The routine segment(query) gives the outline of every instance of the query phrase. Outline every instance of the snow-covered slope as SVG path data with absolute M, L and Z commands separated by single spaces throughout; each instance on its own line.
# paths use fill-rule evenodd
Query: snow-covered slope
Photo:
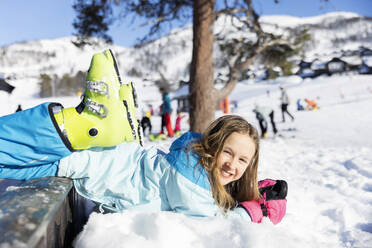
M 39 76 L 40 73 L 44 73 L 61 75 L 67 73 L 73 74 L 80 70 L 85 71 L 88 69 L 91 56 L 94 53 L 105 48 L 107 46 L 95 47 L 87 47 L 82 50 L 79 49 L 71 43 L 74 37 L 65 37 L 60 39 L 33 41 L 21 43 L 16 43 L 12 45 L 1 48 L 0 67 L 0 71 L 16 78 L 32 77 Z M 118 46 L 110 46 L 114 51 L 121 52 L 128 49 Z
M 260 18 L 260 20 L 266 30 L 279 34 L 290 30 L 302 28 L 303 29 L 307 29 L 311 36 L 312 40 L 307 49 L 305 54 L 307 59 L 311 60 L 316 58 L 328 56 L 333 56 L 340 53 L 343 50 L 357 50 L 359 46 L 372 47 L 372 18 L 366 18 L 354 13 L 346 12 L 334 12 L 318 16 L 301 18 L 289 16 L 264 16 Z
M 272 130 L 269 124 L 269 137 L 261 141 L 259 179 L 270 178 L 287 180 L 289 187 L 287 201 L 287 214 L 281 223 L 275 226 L 266 218 L 260 225 L 239 220 L 229 220 L 218 218 L 198 218 L 188 217 L 178 213 L 126 211 L 114 214 L 105 214 L 93 213 L 84 229 L 76 240 L 76 248 L 93 247 L 141 247 L 164 248 L 172 247 L 185 248 L 193 247 L 204 248 L 221 248 L 225 247 L 244 248 L 248 247 L 263 248 L 310 248 L 327 247 L 331 248 L 348 247 L 359 248 L 372 247 L 372 133 L 370 128 L 372 121 L 371 109 L 372 105 L 372 76 L 353 75 L 328 77 L 300 81 L 296 81 L 291 78 L 282 78 L 274 82 L 263 82 L 255 85 L 239 83 L 231 95 L 231 99 L 239 101 L 234 113 L 243 116 L 257 127 L 258 124 L 252 111 L 255 102 L 268 102 L 267 90 L 275 110 L 275 118 L 279 132 L 283 137 L 272 138 Z M 282 123 L 279 105 L 279 85 L 285 86 L 291 99 L 289 110 L 295 117 L 295 121 Z M 295 111 L 295 100 L 306 98 L 316 100 L 320 107 L 317 111 Z M 146 141 L 146 148 L 153 145 L 167 151 L 173 139 L 155 143 Z M 158 132 L 160 127 L 160 117 L 153 116 L 154 132 Z M 140 96 L 152 93 L 139 91 Z M 188 129 L 186 120 L 182 128 Z
M 360 18 L 363 17 L 355 13 L 349 12 L 331 12 L 326 14 L 310 17 L 298 17 L 283 15 L 278 15 L 262 16 L 259 20 L 263 23 L 268 23 L 272 24 L 276 23 L 278 26 L 295 28 L 301 25 L 324 25 L 326 26 L 330 24 L 339 22 L 345 20 L 355 18 Z

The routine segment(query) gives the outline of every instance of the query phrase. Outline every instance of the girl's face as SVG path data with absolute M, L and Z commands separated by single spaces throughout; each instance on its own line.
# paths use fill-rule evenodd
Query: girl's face
M 249 165 L 255 153 L 256 148 L 254 142 L 251 137 L 248 136 L 248 134 L 243 134 L 234 132 L 227 138 L 224 144 L 223 148 L 221 152 L 217 158 L 217 167 L 219 170 L 219 179 L 221 184 L 224 185 L 237 180 L 240 179 L 243 174 Z

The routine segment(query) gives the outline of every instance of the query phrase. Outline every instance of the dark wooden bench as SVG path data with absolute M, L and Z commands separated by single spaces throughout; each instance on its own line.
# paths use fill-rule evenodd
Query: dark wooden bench
M 8 180 L 0 179 L 0 247 L 25 247 L 29 248 L 38 247 L 71 247 L 71 244 L 76 235 L 81 231 L 91 211 L 91 207 L 87 207 L 88 201 L 77 194 L 70 179 L 53 177 L 48 177 L 26 181 Z

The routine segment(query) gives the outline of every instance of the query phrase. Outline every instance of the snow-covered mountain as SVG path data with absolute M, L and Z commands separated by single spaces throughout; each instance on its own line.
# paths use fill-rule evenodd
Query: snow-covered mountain
M 159 79 L 161 73 L 173 83 L 183 80 L 188 80 L 189 64 L 191 60 L 192 40 L 192 30 L 190 26 L 181 29 L 175 29 L 169 35 L 137 48 L 129 48 L 104 44 L 98 47 L 87 47 L 81 51 L 71 43 L 72 37 L 68 37 L 52 40 L 31 41 L 9 45 L 0 48 L 0 73 L 11 79 L 9 82 L 14 85 L 33 82 L 37 82 L 41 73 L 61 75 L 66 74 L 74 75 L 79 71 L 86 71 L 89 66 L 90 59 L 93 53 L 103 50 L 109 47 L 115 51 L 122 75 L 127 78 L 134 77 L 152 81 Z M 360 46 L 372 48 L 372 18 L 363 17 L 353 13 L 341 12 L 335 12 L 319 16 L 303 18 L 287 16 L 263 16 L 260 20 L 264 29 L 271 32 L 285 35 L 296 29 L 308 29 L 312 39 L 306 50 L 306 57 L 311 59 L 317 56 L 330 56 L 342 50 L 356 49 Z M 215 25 L 215 29 L 218 33 L 223 29 L 228 30 L 223 20 L 218 20 Z M 219 56 L 218 51 L 214 55 Z M 31 93 L 35 95 L 36 91 Z
M 311 59 L 319 58 L 319 56 L 331 56 L 337 54 L 342 51 L 351 50 L 357 50 L 359 46 L 362 46 L 372 48 L 372 18 L 367 17 L 363 17 L 357 14 L 348 12 L 334 12 L 318 16 L 302 18 L 289 16 L 263 16 L 260 20 L 266 30 L 276 33 L 280 33 L 295 29 L 307 29 L 312 39 L 305 52 L 306 58 Z

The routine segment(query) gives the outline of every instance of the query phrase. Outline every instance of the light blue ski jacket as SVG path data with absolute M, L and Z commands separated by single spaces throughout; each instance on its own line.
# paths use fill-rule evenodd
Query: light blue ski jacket
M 127 209 L 133 209 L 147 211 L 173 211 L 192 216 L 222 216 L 221 211 L 214 202 L 206 172 L 198 162 L 198 155 L 186 149 L 190 144 L 201 138 L 200 134 L 189 132 L 177 139 L 170 147 L 170 152 L 166 154 L 154 148 L 145 149 L 136 143 L 123 143 L 117 146 L 109 148 L 92 148 L 87 150 L 72 152 L 67 149 L 55 128 L 48 104 L 42 104 L 28 111 L 18 112 L 15 119 L 13 115 L 0 118 L 0 125 L 6 132 L 0 130 L 0 178 L 27 179 L 49 176 L 67 177 L 74 180 L 74 185 L 78 193 L 87 198 L 97 202 L 114 211 L 121 211 Z M 249 214 L 242 208 L 236 208 L 228 213 L 228 217 L 250 220 Z M 13 143 L 17 152 L 10 153 L 6 148 Z M 38 125 L 23 125 L 30 122 Z
M 135 143 L 124 143 L 112 148 L 95 148 L 74 153 L 60 161 L 59 166 L 58 176 L 73 178 L 76 190 L 84 197 L 105 204 L 106 208 L 116 211 L 127 209 L 134 209 L 148 211 L 172 211 L 194 216 L 222 216 L 221 211 L 215 203 L 211 193 L 208 179 L 205 170 L 197 164 L 198 158 L 196 154 L 191 151 L 187 152 L 188 145 L 196 139 L 200 138 L 200 134 L 188 132 L 175 141 L 171 146 L 169 154 L 165 154 L 155 148 L 145 149 Z M 241 208 L 237 208 L 228 215 L 250 220 L 249 215 Z

